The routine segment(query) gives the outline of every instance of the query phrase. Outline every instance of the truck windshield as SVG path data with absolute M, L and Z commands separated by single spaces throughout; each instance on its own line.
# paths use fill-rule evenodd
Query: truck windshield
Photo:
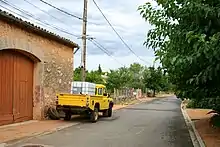
M 103 95 L 103 88 L 98 88 L 98 95 Z

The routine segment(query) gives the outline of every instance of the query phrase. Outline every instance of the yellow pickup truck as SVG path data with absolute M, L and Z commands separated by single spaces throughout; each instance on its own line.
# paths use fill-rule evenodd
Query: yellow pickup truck
M 57 94 L 56 108 L 58 112 L 63 111 L 65 114 L 64 120 L 70 120 L 72 115 L 81 114 L 87 114 L 92 122 L 96 122 L 97 121 L 99 116 L 99 112 L 102 112 L 104 117 L 111 117 L 112 115 L 112 109 L 114 104 L 112 98 L 110 98 L 110 95 L 106 93 L 106 86 L 101 84 L 96 84 L 95 87 L 95 93 L 94 95 L 80 94 L 69 94 L 63 93 Z

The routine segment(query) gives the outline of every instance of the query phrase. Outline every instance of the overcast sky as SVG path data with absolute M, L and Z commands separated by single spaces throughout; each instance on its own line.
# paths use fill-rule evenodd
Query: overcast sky
M 90 36 L 95 38 L 98 43 L 105 47 L 114 58 L 114 59 L 111 58 L 98 48 L 88 41 L 87 46 L 87 69 L 91 70 L 97 68 L 99 63 L 104 70 L 114 69 L 122 66 L 123 65 L 128 66 L 135 62 L 148 66 L 153 64 L 154 58 L 153 51 L 144 47 L 143 43 L 145 39 L 146 33 L 151 27 L 149 24 L 142 19 L 137 10 L 138 6 L 145 3 L 147 0 L 96 0 L 97 4 L 99 5 L 103 12 L 114 27 L 124 40 L 140 58 L 144 59 L 146 62 L 140 60 L 123 44 L 110 27 L 103 17 L 94 4 L 92 0 L 88 0 L 88 23 L 87 34 Z M 46 23 L 57 27 L 67 31 L 68 32 L 80 36 L 82 31 L 82 21 L 76 18 L 71 17 L 43 3 L 38 0 L 26 0 L 39 7 L 51 15 L 52 15 L 59 19 L 59 20 L 53 18 L 47 14 L 34 7 L 23 0 L 6 0 L 11 4 L 18 8 L 25 10 L 35 16 L 32 18 L 0 2 L 0 5 L 9 8 L 10 10 L 29 18 L 29 22 L 30 21 L 34 23 L 40 23 L 34 19 L 39 18 Z M 82 17 L 83 5 L 83 0 L 44 0 L 60 8 L 77 16 Z M 44 24 L 37 24 L 43 27 L 62 36 L 70 39 L 75 42 L 81 46 L 81 40 L 71 35 L 66 34 L 58 30 L 52 28 Z M 74 63 L 74 67 L 80 66 L 81 58 L 81 51 L 79 51 L 75 54 Z M 121 64 L 117 62 L 118 60 Z M 1 9 L 5 8 L 0 7 Z

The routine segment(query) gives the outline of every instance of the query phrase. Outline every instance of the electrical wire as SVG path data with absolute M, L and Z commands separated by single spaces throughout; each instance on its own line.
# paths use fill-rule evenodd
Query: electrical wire
M 40 0 L 41 2 L 59 11 L 65 14 L 78 19 L 81 20 L 83 20 L 83 18 L 75 15 L 66 11 L 55 6 L 50 3 L 49 3 L 44 0 Z M 96 25 L 100 25 L 100 24 L 93 22 L 89 22 L 91 21 L 86 20 L 86 22 Z
M 93 1 L 95 5 L 102 15 L 109 25 L 119 38 L 122 42 L 130 51 L 131 52 L 140 60 L 148 64 L 148 62 L 139 57 L 129 46 L 123 39 L 113 26 L 103 12 L 96 2 L 95 0 L 93 0 Z
M 49 3 L 43 0 L 39 0 L 43 3 L 49 5 L 49 6 L 54 8 L 58 10 L 59 10 L 59 11 L 71 16 L 76 18 L 80 20 L 82 20 L 84 19 L 75 15 L 65 11 Z
M 102 44 L 96 43 L 98 42 L 91 39 L 87 39 L 91 42 L 102 51 L 107 55 L 113 59 L 122 66 L 124 67 L 126 65 L 124 65 L 120 62 L 112 55 L 110 54 L 108 50 L 101 45 Z
M 40 22 L 40 25 L 44 24 L 44 26 L 47 25 L 45 26 L 49 26 L 49 27 L 62 32 L 64 33 L 78 38 L 80 36 L 69 32 L 66 30 L 60 28 L 56 26 L 50 24 L 46 22 L 41 20 L 40 18 L 36 17 L 32 14 L 22 9 L 17 7 L 14 5 L 10 3 L 6 0 L 2 1 L 4 0 L 0 0 L 0 1 L 9 6 L 26 15 L 30 17 L 35 19 L 36 20 Z M 28 20 L 29 18 L 26 17 L 20 14 L 16 13 L 15 12 L 10 10 L 3 6 L 1 6 L 11 12 L 17 14 L 15 15 L 19 15 L 19 16 L 24 18 Z
M 0 0 L 0 1 L 9 6 L 17 10 L 22 13 L 31 17 L 40 22 L 40 23 L 37 24 L 44 25 L 45 27 L 45 23 L 48 26 L 67 34 L 78 38 L 79 36 L 68 32 L 65 30 L 61 29 L 46 22 L 41 20 L 40 18 L 37 18 L 32 14 L 22 9 L 16 7 L 15 5 L 11 4 L 6 0 Z M 116 59 L 112 56 L 106 48 L 96 41 L 95 40 L 87 39 L 91 42 L 97 47 L 101 50 L 106 54 L 112 58 L 118 63 L 123 66 L 125 66 L 121 63 Z M 51 17 L 52 17 L 57 20 L 63 23 L 61 20 L 56 17 L 55 17 L 52 15 L 51 15 L 30 2 L 26 0 L 23 0 L 26 2 L 43 12 L 47 14 Z M 100 10 L 104 17 L 107 21 L 118 36 L 124 43 L 130 50 L 130 48 L 124 41 L 111 24 L 102 12 L 101 9 Z M 18 16 L 23 17 L 27 19 L 30 19 L 9 9 L 3 6 L 0 6 L 7 10 L 18 15 Z M 63 10 L 58 8 L 59 11 L 66 13 Z M 42 0 L 39 1 L 41 1 L 45 3 L 45 4 L 49 4 L 49 3 L 46 2 Z M 73 17 L 75 16 L 67 12 L 66 14 L 71 15 Z M 137 56 L 138 57 L 133 51 L 131 48 L 131 52 Z M 50 4 L 51 5 L 51 6 L 56 8 L 56 7 Z M 82 20 L 82 18 L 77 18 L 80 19 Z
M 24 1 L 32 6 L 46 14 L 60 22 L 64 24 L 65 24 L 62 20 L 50 14 L 46 11 L 40 8 L 29 1 L 27 0 L 22 0 Z

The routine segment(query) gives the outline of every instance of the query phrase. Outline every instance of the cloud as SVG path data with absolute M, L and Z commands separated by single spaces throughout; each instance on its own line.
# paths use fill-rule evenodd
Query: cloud
M 137 10 L 138 6 L 145 3 L 147 0 L 125 0 L 127 1 L 119 0 L 113 0 L 109 1 L 105 0 L 96 0 L 97 4 L 99 5 L 103 12 L 114 27 L 124 40 L 135 53 L 137 55 L 147 61 L 147 63 L 139 60 L 122 42 L 108 24 L 103 17 L 94 4 L 91 0 L 88 5 L 88 18 L 87 33 L 89 36 L 94 37 L 96 41 L 105 47 L 109 52 L 112 55 L 123 64 L 128 65 L 134 62 L 139 62 L 143 65 L 148 65 L 153 63 L 154 57 L 153 51 L 145 48 L 143 44 L 145 37 L 146 32 L 152 27 L 142 19 Z M 44 13 L 29 4 L 24 1 L 8 0 L 9 2 L 13 4 L 17 7 L 24 9 L 44 21 L 52 25 L 60 28 L 66 31 L 80 36 L 82 31 L 82 21 L 76 18 L 74 18 L 62 13 L 61 12 L 42 3 L 38 0 L 26 0 L 39 7 L 51 15 L 59 19 L 59 21 Z M 113 60 L 102 51 L 98 48 L 88 41 L 87 46 L 87 56 L 88 60 L 87 64 L 89 70 L 97 68 L 99 62 L 103 67 L 103 69 L 117 68 L 122 66 Z M 78 16 L 82 18 L 83 4 L 83 0 L 61 0 L 44 0 L 68 12 Z M 81 40 L 71 35 L 62 32 L 56 29 L 43 25 L 43 27 L 48 29 L 64 37 L 68 38 L 81 45 Z M 80 57 L 78 52 L 74 61 L 75 67 L 80 65 Z M 23 15 L 23 12 L 15 11 Z M 35 20 L 30 18 L 31 21 L 38 22 Z

